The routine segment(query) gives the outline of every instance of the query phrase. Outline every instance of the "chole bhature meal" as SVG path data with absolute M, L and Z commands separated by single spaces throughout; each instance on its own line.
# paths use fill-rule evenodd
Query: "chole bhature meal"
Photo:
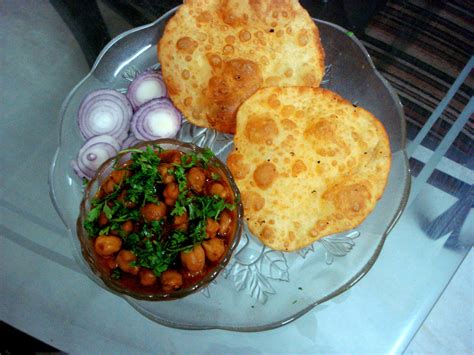
M 383 192 L 390 168 L 390 147 L 387 134 L 382 124 L 369 112 L 353 105 L 333 92 L 321 88 L 301 87 L 260 89 L 240 106 L 237 115 L 237 133 L 234 138 L 234 150 L 226 160 L 241 192 L 245 217 L 251 232 L 270 248 L 287 251 L 297 250 L 325 236 L 353 228 L 362 222 L 373 209 Z
M 212 152 L 197 154 L 135 147 L 125 151 L 134 154 L 129 162 L 116 168 L 101 185 L 88 210 L 81 209 L 81 221 L 88 238 L 87 242 L 104 274 L 115 279 L 130 290 L 153 294 L 180 292 L 202 280 L 214 270 L 220 270 L 237 244 L 242 219 L 238 188 L 241 192 L 245 220 L 251 232 L 270 248 L 283 251 L 298 250 L 325 236 L 351 229 L 363 222 L 381 197 L 387 181 L 391 163 L 390 143 L 384 127 L 374 115 L 328 90 L 319 88 L 324 72 L 324 54 L 317 27 L 309 15 L 296 0 L 187 0 L 168 22 L 158 45 L 158 54 L 162 72 L 144 72 L 132 83 L 126 96 L 111 90 L 101 90 L 86 97 L 79 115 L 81 132 L 87 128 L 94 132 L 83 136 L 90 139 L 80 153 L 79 175 L 91 179 L 100 164 L 138 140 L 150 140 L 177 135 L 183 118 L 196 125 L 234 134 L 234 148 L 226 160 L 236 184 L 224 165 L 220 170 L 209 164 Z M 106 130 L 100 125 L 107 111 L 123 117 Z
M 159 42 L 158 53 L 163 75 L 171 100 L 191 123 L 199 126 L 212 128 L 225 133 L 235 133 L 235 114 L 241 103 L 261 87 L 282 86 L 318 86 L 324 74 L 324 54 L 320 41 L 318 29 L 306 10 L 295 0 L 265 0 L 253 1 L 231 0 L 187 0 L 167 23 L 163 36 Z

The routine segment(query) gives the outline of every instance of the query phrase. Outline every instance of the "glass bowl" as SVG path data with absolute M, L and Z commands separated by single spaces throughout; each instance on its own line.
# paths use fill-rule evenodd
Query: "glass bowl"
M 350 32 L 334 24 L 314 19 L 318 27 L 326 57 L 326 72 L 321 86 L 336 92 L 352 102 L 372 112 L 384 125 L 389 136 L 392 156 L 392 165 L 384 194 L 366 220 L 354 230 L 326 237 L 298 252 L 284 253 L 268 249 L 243 226 L 243 234 L 235 252 L 225 269 L 205 288 L 184 298 L 169 302 L 151 302 L 123 296 L 135 309 L 156 322 L 172 327 L 188 329 L 222 329 L 238 331 L 261 331 L 285 325 L 319 305 L 330 300 L 351 288 L 371 269 L 380 253 L 387 237 L 405 207 L 410 187 L 410 178 L 405 147 L 406 133 L 402 106 L 394 90 L 375 68 L 362 43 Z M 135 75 L 149 68 L 158 68 L 156 45 L 162 34 L 167 20 L 177 11 L 176 7 L 151 24 L 130 30 L 116 38 L 103 49 L 91 71 L 71 92 L 65 100 L 60 113 L 59 145 L 50 170 L 50 188 L 52 200 L 58 213 L 69 230 L 78 262 L 89 275 L 90 269 L 80 254 L 80 248 L 76 234 L 76 222 L 84 189 L 69 165 L 83 142 L 76 124 L 76 114 L 81 101 L 88 92 L 101 88 L 113 88 L 124 92 Z M 223 162 L 232 148 L 232 136 L 218 133 L 212 130 L 194 126 L 185 121 L 178 135 L 179 140 L 209 147 Z
M 224 178 L 226 183 L 230 186 L 233 200 L 236 201 L 236 222 L 233 226 L 226 252 L 220 261 L 199 281 L 175 291 L 169 292 L 152 293 L 146 290 L 132 290 L 111 277 L 110 273 L 102 266 L 95 252 L 92 241 L 84 227 L 84 223 L 91 208 L 91 202 L 95 197 L 100 187 L 108 177 L 117 163 L 121 165 L 130 160 L 131 153 L 124 151 L 104 162 L 85 188 L 84 197 L 80 205 L 80 213 L 77 222 L 77 236 L 79 240 L 82 256 L 89 266 L 91 271 L 94 275 L 94 281 L 117 293 L 127 295 L 137 299 L 152 301 L 172 300 L 187 296 L 205 287 L 216 278 L 229 261 L 240 240 L 242 229 L 243 209 L 239 191 L 229 170 L 220 160 L 214 157 L 210 159 L 210 163 L 215 167 Z M 176 150 L 186 153 L 204 153 L 203 149 L 191 143 L 186 143 L 173 139 L 158 139 L 160 140 L 142 142 L 131 148 L 142 149 L 148 146 L 154 147 L 158 146 L 166 150 Z

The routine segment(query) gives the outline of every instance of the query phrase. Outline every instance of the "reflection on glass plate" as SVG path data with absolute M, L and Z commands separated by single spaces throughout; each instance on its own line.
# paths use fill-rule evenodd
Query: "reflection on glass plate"
M 338 93 L 352 102 L 369 110 L 382 121 L 390 138 L 392 154 L 392 166 L 385 193 L 370 216 L 355 230 L 327 237 L 295 253 L 284 253 L 268 249 L 246 230 L 232 259 L 222 274 L 204 291 L 177 301 L 165 302 L 140 301 L 125 296 L 128 302 L 139 311 L 153 320 L 169 326 L 190 329 L 204 329 L 217 328 L 241 331 L 257 331 L 281 326 L 297 318 L 313 308 L 347 290 L 368 272 L 378 256 L 389 231 L 400 215 L 406 203 L 409 189 L 408 165 L 405 151 L 405 125 L 401 105 L 394 91 L 375 69 L 367 53 L 359 41 L 349 32 L 331 23 L 316 20 L 326 54 L 326 71 L 322 86 Z M 76 258 L 85 273 L 101 286 L 102 282 L 89 270 L 81 256 L 75 225 L 82 196 L 82 184 L 75 176 L 69 164 L 76 154 L 82 142 L 76 123 L 76 113 L 82 98 L 90 91 L 101 88 L 113 88 L 123 92 L 133 78 L 147 68 L 157 67 L 156 44 L 162 34 L 166 22 L 177 9 L 173 9 L 154 23 L 126 32 L 111 42 L 102 52 L 92 70 L 72 91 L 64 102 L 61 112 L 60 143 L 51 167 L 50 184 L 52 200 L 65 225 L 70 231 Z M 224 161 L 232 147 L 232 136 L 192 125 L 185 121 L 177 139 L 209 147 Z

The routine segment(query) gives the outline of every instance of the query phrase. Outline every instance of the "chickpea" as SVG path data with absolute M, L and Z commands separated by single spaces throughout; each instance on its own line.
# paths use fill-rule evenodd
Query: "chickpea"
M 115 184 L 119 184 L 126 178 L 130 175 L 130 171 L 126 170 L 113 170 L 110 175 L 110 177 L 113 181 Z
M 168 184 L 167 184 L 163 192 L 163 196 L 165 200 L 165 204 L 172 206 L 175 204 L 179 194 L 179 189 L 178 184 L 177 184 L 173 182 Z
M 182 285 L 183 281 L 182 275 L 178 272 L 174 270 L 167 270 L 162 273 L 160 279 L 163 289 L 163 290 L 167 292 L 179 289 Z
M 169 158 L 170 163 L 177 163 L 177 164 L 181 163 L 181 159 L 182 153 L 180 152 L 174 151 L 170 159 Z
M 156 283 L 157 279 L 156 275 L 154 274 L 152 270 L 144 268 L 142 268 L 139 273 L 140 279 L 140 283 L 145 286 L 150 286 Z
M 188 171 L 187 176 L 187 180 L 191 188 L 196 192 L 202 192 L 205 182 L 205 175 L 201 168 L 193 167 Z
M 205 261 L 205 254 L 203 249 L 201 245 L 196 245 L 190 252 L 182 251 L 180 254 L 181 262 L 185 268 L 192 272 L 198 272 L 204 269 Z
M 175 181 L 175 177 L 169 172 L 174 169 L 172 169 L 172 165 L 167 163 L 160 163 L 158 167 L 158 171 L 162 178 L 163 183 L 168 184 Z
M 188 224 L 189 222 L 187 213 L 182 214 L 184 215 L 179 216 L 175 216 L 173 221 L 174 229 L 178 230 L 185 231 L 188 229 Z
M 189 222 L 188 221 L 188 214 L 186 212 L 179 216 L 175 216 L 173 221 L 174 225 L 178 225 Z
M 149 203 L 144 206 L 140 210 L 142 215 L 146 222 L 157 221 L 158 221 L 166 216 L 166 205 L 163 203 L 159 203 L 158 205 L 153 203 Z
M 117 252 L 121 249 L 122 243 L 121 238 L 114 236 L 101 235 L 96 238 L 94 244 L 94 248 L 97 254 L 104 256 L 108 256 L 113 254 Z
M 209 238 L 214 238 L 219 229 L 220 226 L 218 222 L 211 218 L 207 218 L 206 225 L 206 233 Z
M 133 221 L 129 220 L 125 222 L 124 222 L 121 227 L 124 232 L 128 233 L 132 232 L 134 227 L 132 222 Z
M 115 184 L 113 180 L 109 177 L 109 179 L 108 177 L 104 183 L 103 182 L 102 188 L 106 194 L 110 194 L 110 193 L 114 192 L 115 188 Z
M 107 265 L 111 270 L 117 268 L 118 266 L 117 262 L 116 262 L 115 258 L 107 258 L 106 263 L 107 261 Z
M 225 234 L 228 232 L 230 225 L 232 221 L 230 214 L 226 211 L 223 211 L 220 216 L 219 221 L 219 233 L 221 234 Z
M 137 275 L 141 267 L 132 265 L 130 264 L 138 258 L 130 251 L 126 250 L 121 250 L 117 256 L 116 259 L 118 266 L 122 271 L 133 274 L 133 275 Z
M 214 238 L 205 241 L 202 243 L 207 259 L 212 262 L 216 262 L 217 261 L 221 258 L 225 251 L 225 247 L 224 240 L 218 238 Z
M 219 183 L 215 183 L 211 185 L 210 190 L 209 189 L 210 194 L 219 196 L 224 199 L 226 199 L 228 195 L 227 189 L 221 184 Z
M 98 221 L 99 225 L 100 226 L 102 227 L 108 224 L 109 221 L 104 212 L 102 212 L 104 211 L 100 212 Z

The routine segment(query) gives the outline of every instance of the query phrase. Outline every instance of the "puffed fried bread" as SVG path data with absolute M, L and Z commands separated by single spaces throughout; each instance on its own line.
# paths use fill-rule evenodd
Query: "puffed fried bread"
M 301 87 L 261 88 L 241 105 L 237 114 L 237 126 L 233 150 L 226 161 L 241 192 L 245 215 L 250 231 L 266 245 L 275 250 L 292 251 L 300 249 L 325 236 L 354 228 L 362 222 L 374 208 L 378 199 L 382 196 L 390 169 L 391 159 L 389 139 L 383 126 L 375 116 L 361 107 L 356 107 L 335 93 L 321 88 Z
M 261 87 L 308 86 L 318 87 L 324 73 L 324 54 L 321 44 L 317 27 L 305 9 L 295 0 L 187 0 L 168 22 L 158 45 L 158 55 L 165 83 L 172 101 L 190 122 L 199 126 L 212 128 L 225 133 L 235 133 L 235 115 L 239 105 Z

